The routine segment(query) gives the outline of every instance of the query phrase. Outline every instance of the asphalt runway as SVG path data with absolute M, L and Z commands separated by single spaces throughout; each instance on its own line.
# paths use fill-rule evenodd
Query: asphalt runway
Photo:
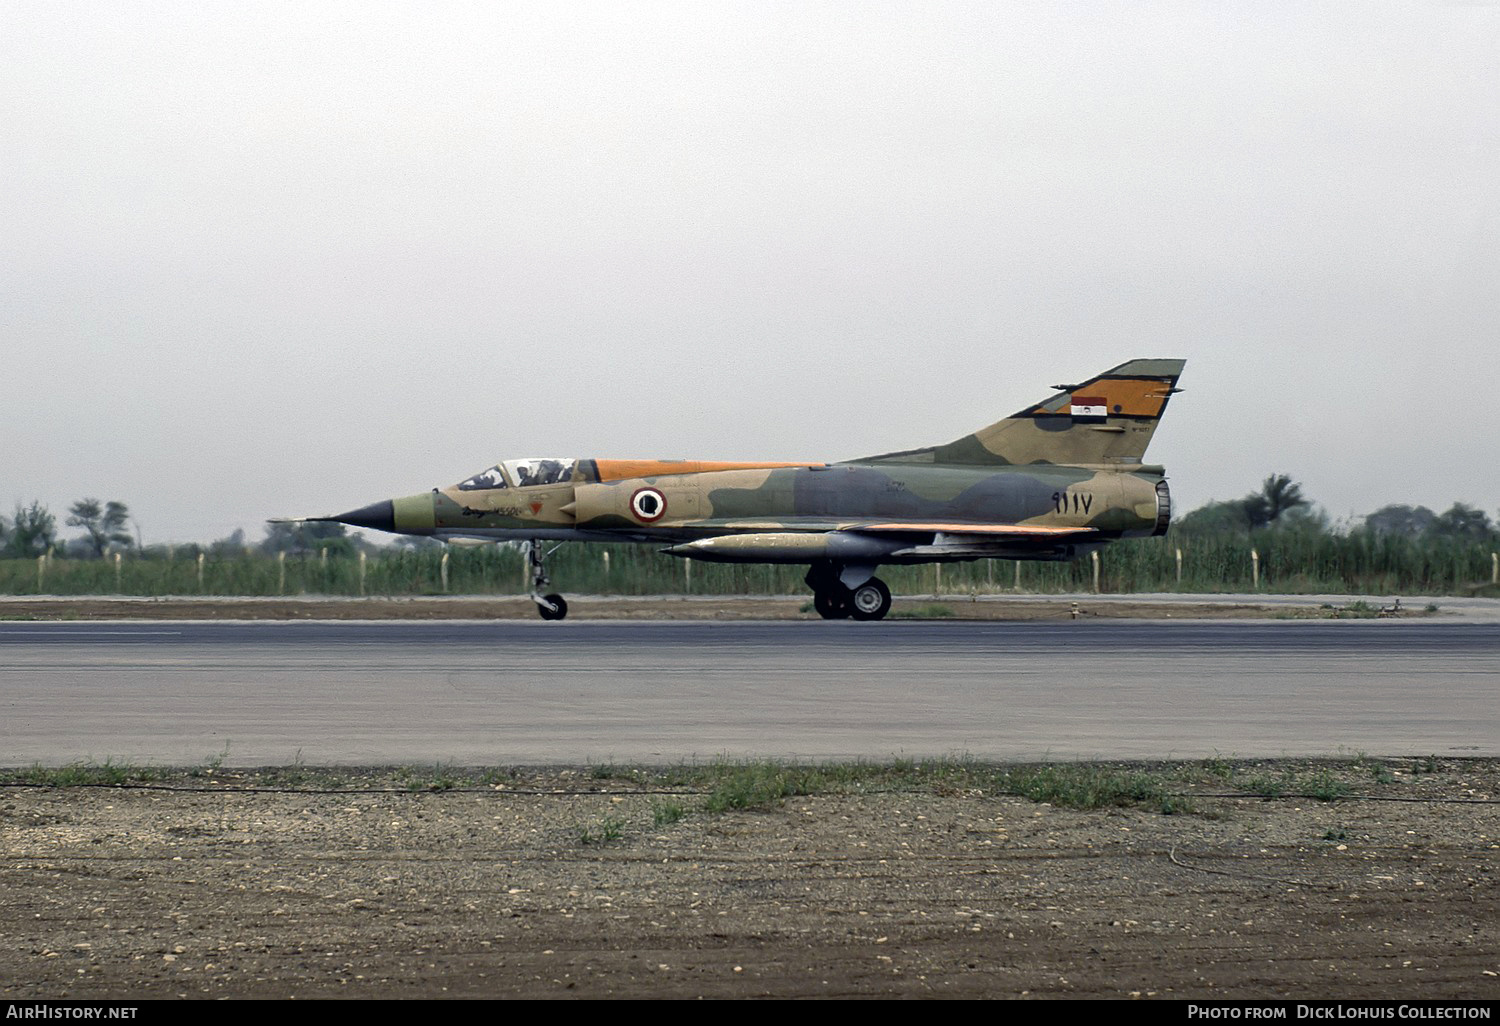
M 189 765 L 222 756 L 224 765 L 443 763 L 466 765 L 653 763 L 729 758 L 842 759 L 970 755 L 982 759 L 1131 759 L 1313 755 L 1500 755 L 1500 623 L 1426 619 L 1366 621 L 766 622 L 30 622 L 0 622 L 0 765 L 62 765 L 79 760 Z

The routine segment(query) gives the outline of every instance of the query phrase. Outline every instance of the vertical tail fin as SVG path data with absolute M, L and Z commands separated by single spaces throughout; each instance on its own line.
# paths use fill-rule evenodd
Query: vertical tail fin
M 1185 365 L 1184 360 L 1134 359 L 1077 384 L 1053 386 L 1059 390 L 1048 399 L 946 445 L 870 457 L 854 462 L 886 462 L 990 465 L 1139 463 L 1143 456 Z

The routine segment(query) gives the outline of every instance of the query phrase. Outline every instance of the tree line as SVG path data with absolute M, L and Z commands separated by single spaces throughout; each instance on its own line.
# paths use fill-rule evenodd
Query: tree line
M 348 534 L 345 525 L 332 523 L 268 524 L 262 539 L 252 542 L 241 528 L 211 543 L 143 546 L 139 528 L 125 503 L 86 498 L 71 504 L 63 525 L 78 528 L 82 533 L 70 538 L 61 537 L 56 516 L 36 500 L 27 505 L 18 502 L 10 519 L 0 514 L 0 558 L 33 558 L 44 555 L 75 559 L 101 559 L 117 553 L 150 557 L 168 555 L 193 557 L 200 553 L 223 557 L 258 553 L 263 555 L 316 553 L 327 550 L 331 556 L 354 555 L 358 550 L 374 551 L 380 548 L 365 541 L 362 536 Z M 402 539 L 402 543 L 423 543 L 430 539 L 412 539 Z
M 1459 501 L 1440 514 L 1422 505 L 1390 504 L 1364 516 L 1360 522 L 1345 529 L 1335 528 L 1327 514 L 1303 494 L 1301 486 L 1285 474 L 1273 474 L 1265 479 L 1260 489 L 1235 500 L 1211 502 L 1174 521 L 1174 533 L 1184 536 L 1251 534 L 1266 531 L 1296 531 L 1315 534 L 1366 533 L 1379 537 L 1485 543 L 1500 541 L 1500 524 L 1494 523 L 1484 511 Z
M 93 497 L 76 501 L 70 508 L 65 525 L 82 529 L 82 536 L 60 541 L 55 515 L 35 500 L 28 507 L 18 503 L 11 519 L 0 516 L 0 551 L 11 558 L 26 558 L 52 553 L 78 558 L 102 558 L 109 552 L 130 550 L 138 545 L 139 536 L 131 531 L 134 524 L 126 505 L 116 501 L 101 502 Z

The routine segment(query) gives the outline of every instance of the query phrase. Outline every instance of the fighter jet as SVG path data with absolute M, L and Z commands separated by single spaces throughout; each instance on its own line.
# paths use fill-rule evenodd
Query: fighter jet
M 875 574 L 880 566 L 984 559 L 1070 560 L 1120 538 L 1162 535 L 1170 522 L 1171 504 L 1164 468 L 1141 461 L 1185 364 L 1182 360 L 1135 359 L 1076 384 L 1054 384 L 1051 397 L 948 444 L 827 463 L 758 463 L 639 459 L 526 458 L 505 460 L 448 488 L 381 501 L 339 515 L 305 518 L 444 540 L 526 541 L 534 601 L 543 620 L 561 620 L 568 611 L 563 596 L 548 591 L 545 542 L 606 541 L 657 544 L 672 556 L 713 562 L 806 564 L 816 612 L 828 619 L 879 620 L 891 609 L 891 591 Z

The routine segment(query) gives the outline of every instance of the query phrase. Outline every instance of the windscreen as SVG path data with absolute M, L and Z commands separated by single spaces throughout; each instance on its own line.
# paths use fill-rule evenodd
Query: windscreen
M 456 485 L 458 489 L 464 491 L 495 489 L 508 487 L 502 468 L 498 465 L 473 476 Z

